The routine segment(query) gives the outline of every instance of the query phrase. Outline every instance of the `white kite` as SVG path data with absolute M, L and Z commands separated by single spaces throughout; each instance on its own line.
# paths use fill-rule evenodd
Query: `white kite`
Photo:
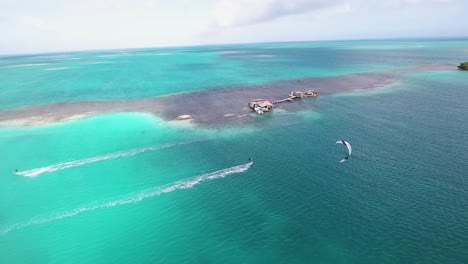
M 348 159 L 351 155 L 352 151 L 352 147 L 351 146 L 347 141 L 342 140 L 335 142 L 338 144 L 342 144 L 346 146 L 348 150 L 348 154 L 345 158 L 340 161 L 340 162 L 344 162 L 348 160 Z

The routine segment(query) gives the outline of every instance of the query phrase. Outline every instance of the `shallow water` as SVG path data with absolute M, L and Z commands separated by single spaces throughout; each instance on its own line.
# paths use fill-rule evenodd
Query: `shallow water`
M 465 72 L 442 70 L 404 73 L 392 86 L 321 96 L 313 100 L 305 100 L 290 108 L 277 109 L 265 116 L 249 115 L 254 121 L 246 125 L 201 127 L 189 122 L 168 122 L 157 116 L 139 113 L 113 113 L 41 126 L 0 128 L 0 263 L 131 262 L 154 263 L 214 262 L 234 263 L 467 263 L 468 197 L 467 163 L 463 158 L 468 149 L 466 142 L 468 127 L 468 92 Z M 0 73 L 9 77 L 0 81 L 1 107 L 5 109 L 56 102 L 143 97 L 240 85 L 250 85 L 304 77 L 335 76 L 352 73 L 397 70 L 430 62 L 445 64 L 458 62 L 460 54 L 456 50 L 468 47 L 468 40 L 389 41 L 296 43 L 201 47 L 137 51 L 136 55 L 115 51 L 57 54 L 2 58 Z M 339 163 L 346 151 L 335 140 L 348 140 L 354 148 L 350 161 Z M 121 82 L 110 82 L 123 76 L 133 76 Z M 42 71 L 60 66 L 70 69 Z M 335 57 L 347 63 L 337 65 Z M 246 163 L 249 156 L 255 160 L 253 164 Z M 101 76 L 90 69 L 106 74 Z M 28 80 L 37 82 L 23 85 Z

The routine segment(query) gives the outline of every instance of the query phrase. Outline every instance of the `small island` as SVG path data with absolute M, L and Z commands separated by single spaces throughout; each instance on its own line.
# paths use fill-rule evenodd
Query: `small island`
M 468 70 L 468 62 L 463 62 L 465 63 L 462 63 L 457 67 L 461 70 Z

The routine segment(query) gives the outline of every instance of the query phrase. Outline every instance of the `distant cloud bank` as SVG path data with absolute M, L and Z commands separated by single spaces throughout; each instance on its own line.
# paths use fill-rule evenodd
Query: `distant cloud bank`
M 343 1 L 340 0 L 290 0 L 286 1 L 280 0 L 258 0 L 254 1 L 246 0 L 220 0 L 215 5 L 213 14 L 215 25 L 219 27 L 227 27 L 247 25 L 276 19 L 284 16 L 309 12 L 321 8 L 333 6 Z

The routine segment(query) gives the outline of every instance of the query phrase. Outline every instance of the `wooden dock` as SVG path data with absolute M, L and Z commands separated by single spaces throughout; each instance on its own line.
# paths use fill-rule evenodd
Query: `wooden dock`
M 284 99 L 278 100 L 273 102 L 273 104 L 277 104 L 287 102 L 292 102 L 294 98 L 290 98 L 292 97 Z

